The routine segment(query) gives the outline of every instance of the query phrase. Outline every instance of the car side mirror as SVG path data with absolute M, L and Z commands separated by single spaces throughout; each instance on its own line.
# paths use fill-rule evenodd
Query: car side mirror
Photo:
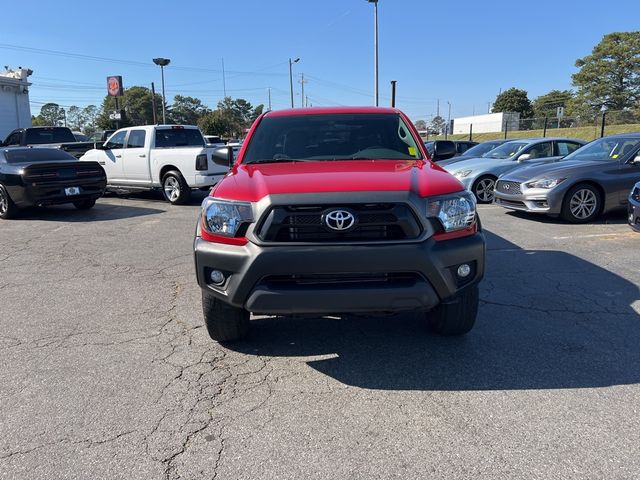
M 433 154 L 431 157 L 432 160 L 438 162 L 436 161 L 445 160 L 454 157 L 456 154 L 456 147 L 454 142 L 446 140 L 439 140 L 434 142 L 433 147 Z
M 231 168 L 234 160 L 233 155 L 233 149 L 230 147 L 220 147 L 222 148 L 217 148 L 213 151 L 212 156 L 214 163 L 220 165 L 225 166 Z
M 640 164 L 640 153 L 638 153 L 631 161 L 632 164 Z
M 526 154 L 526 153 L 519 156 L 518 159 L 519 162 L 526 161 L 531 159 L 531 154 Z

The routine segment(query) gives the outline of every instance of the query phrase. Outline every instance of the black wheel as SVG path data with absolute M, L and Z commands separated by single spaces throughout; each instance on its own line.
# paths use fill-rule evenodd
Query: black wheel
M 496 180 L 496 177 L 488 175 L 479 178 L 473 183 L 472 191 L 476 198 L 478 203 L 484 203 L 482 204 L 492 203 L 494 198 L 494 192 Z
M 249 328 L 249 319 L 250 315 L 248 311 L 231 306 L 218 299 L 209 293 L 203 290 L 202 293 L 202 301 L 205 323 L 209 334 L 212 339 L 217 341 L 224 342 L 239 340 L 243 338 L 248 334 Z
M 181 174 L 177 171 L 169 171 L 162 177 L 162 188 L 165 199 L 172 204 L 184 204 L 188 202 L 191 196 L 191 190 Z
M 441 304 L 433 310 L 426 314 L 431 328 L 435 333 L 446 336 L 452 336 L 463 335 L 467 333 L 473 328 L 477 316 L 479 300 L 479 293 L 478 286 L 476 285 L 464 290 L 457 298 L 450 302 Z
M 18 212 L 18 208 L 13 202 L 9 195 L 9 194 L 4 185 L 0 184 L 0 218 L 4 219 L 8 219 L 15 218 Z
M 96 201 L 95 199 L 84 199 L 86 200 L 81 200 L 73 202 L 73 204 L 77 209 L 82 210 L 88 210 L 92 208 L 95 205 Z
M 600 192 L 594 187 L 588 184 L 578 184 L 570 189 L 565 196 L 562 207 L 561 216 L 564 220 L 573 223 L 587 223 L 595 219 L 600 213 L 602 206 L 602 200 Z

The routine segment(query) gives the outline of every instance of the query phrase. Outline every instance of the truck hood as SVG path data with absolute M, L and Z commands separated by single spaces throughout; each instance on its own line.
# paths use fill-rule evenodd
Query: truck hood
M 464 188 L 459 181 L 435 164 L 419 160 L 402 161 L 394 160 L 349 160 L 345 161 L 281 162 L 252 165 L 236 165 L 223 180 L 215 187 L 210 195 L 218 198 L 256 202 L 269 195 L 280 194 L 379 191 L 410 191 L 422 197 L 441 195 L 460 191 Z
M 607 161 L 592 161 L 570 160 L 562 160 L 557 162 L 541 165 L 516 169 L 499 178 L 503 180 L 515 181 L 520 183 L 541 178 L 559 178 L 564 177 L 566 178 L 594 171 L 600 171 L 608 165 L 612 166 L 615 162 Z

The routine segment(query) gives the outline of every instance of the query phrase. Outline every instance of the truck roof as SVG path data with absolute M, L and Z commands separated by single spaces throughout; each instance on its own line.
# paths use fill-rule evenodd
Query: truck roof
M 271 111 L 265 114 L 265 116 L 272 117 L 286 116 L 307 115 L 338 114 L 398 114 L 400 111 L 394 108 L 386 107 L 356 106 L 344 106 L 342 107 L 317 107 L 301 108 L 287 109 L 275 111 Z

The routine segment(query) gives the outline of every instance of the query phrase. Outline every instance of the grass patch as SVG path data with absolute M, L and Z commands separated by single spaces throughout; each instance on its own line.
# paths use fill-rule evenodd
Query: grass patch
M 562 128 L 547 128 L 547 137 L 563 137 L 581 139 L 586 141 L 590 141 L 600 137 L 600 126 L 590 126 L 586 127 Z M 610 125 L 605 127 L 605 135 L 610 135 L 624 133 L 631 133 L 640 132 L 640 124 L 629 124 L 627 125 Z M 507 139 L 532 138 L 543 137 L 543 129 L 537 130 L 531 130 L 509 131 L 507 134 Z M 494 132 L 492 133 L 481 133 L 473 134 L 473 141 L 480 142 L 504 138 L 504 132 Z M 447 137 L 451 140 L 469 140 L 469 134 L 452 134 Z M 438 136 L 429 136 L 429 140 L 444 140 L 444 135 Z M 426 141 L 428 137 L 421 137 Z

